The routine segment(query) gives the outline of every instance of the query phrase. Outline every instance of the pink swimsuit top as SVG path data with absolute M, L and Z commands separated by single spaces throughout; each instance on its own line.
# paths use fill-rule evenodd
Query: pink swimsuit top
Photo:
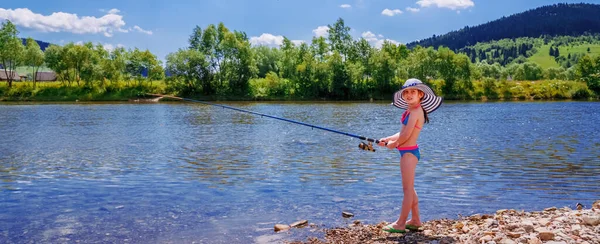
M 401 122 L 403 125 L 407 125 L 409 119 L 410 113 L 407 109 L 402 115 Z M 415 125 L 415 128 L 420 129 L 422 128 L 417 125 Z

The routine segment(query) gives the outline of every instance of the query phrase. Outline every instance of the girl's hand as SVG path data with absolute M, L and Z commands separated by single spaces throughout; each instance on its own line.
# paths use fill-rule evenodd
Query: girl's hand
M 379 142 L 378 145 L 382 147 L 386 147 L 386 143 L 388 139 L 386 138 L 381 138 L 380 140 L 379 138 Z
M 385 146 L 389 149 L 393 149 L 395 148 L 394 143 L 395 145 L 395 141 L 388 141 L 386 145 Z

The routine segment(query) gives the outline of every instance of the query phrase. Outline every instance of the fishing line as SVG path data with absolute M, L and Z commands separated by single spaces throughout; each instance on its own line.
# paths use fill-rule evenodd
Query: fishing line
M 167 95 L 155 94 L 145 94 L 152 96 L 166 98 L 191 102 L 199 103 L 208 105 L 220 107 L 237 111 L 257 115 L 262 117 L 266 117 L 283 121 L 297 124 L 313 128 L 327 131 L 348 136 L 369 142 L 367 143 L 362 142 L 358 145 L 360 149 L 374 152 L 375 150 L 373 147 L 373 141 L 375 144 L 379 143 L 379 140 L 346 132 L 336 130 L 315 125 L 308 124 L 303 122 L 293 120 L 279 117 L 238 108 L 225 105 L 212 103 L 198 100 Z

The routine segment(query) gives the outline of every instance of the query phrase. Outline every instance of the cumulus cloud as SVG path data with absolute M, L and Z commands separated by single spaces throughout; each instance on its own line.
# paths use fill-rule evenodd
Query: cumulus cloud
M 349 8 L 353 7 L 349 4 L 343 4 L 339 6 L 342 8 Z
M 414 12 L 412 13 L 417 12 L 418 12 L 421 10 L 418 8 L 406 7 L 406 10 L 410 12 Z
M 275 47 L 279 46 L 283 44 L 284 37 L 280 35 L 275 35 L 268 33 L 264 33 L 257 37 L 256 36 L 250 37 L 250 43 L 253 45 L 258 46 L 262 45 L 267 46 L 271 46 Z M 305 42 L 302 40 L 292 40 L 290 41 L 296 45 L 299 45 Z
M 8 9 L 0 8 L 0 19 L 7 19 L 14 23 L 15 25 L 44 32 L 68 32 L 78 34 L 102 34 L 110 38 L 116 32 L 126 33 L 130 31 L 124 28 L 126 24 L 122 15 L 117 14 L 121 11 L 117 9 L 110 9 L 105 15 L 100 17 L 88 16 L 78 16 L 77 14 L 61 12 L 54 12 L 49 15 L 44 15 L 33 12 L 27 8 Z M 152 32 L 144 30 L 137 25 L 135 30 L 148 34 Z
M 397 45 L 401 43 L 400 42 L 390 39 L 385 39 L 382 34 L 377 35 L 373 33 L 370 31 L 366 31 L 361 34 L 361 37 L 365 39 L 367 41 L 373 46 L 377 48 L 381 48 L 385 40 L 386 41 L 387 41 Z
M 320 26 L 313 30 L 312 31 L 316 37 L 327 37 L 328 35 L 329 27 L 327 26 Z
M 474 2 L 471 0 L 420 0 L 415 3 L 422 7 L 426 7 L 435 6 L 441 8 L 448 8 L 453 10 L 460 9 L 465 9 L 470 7 L 474 7 Z
M 387 8 L 385 9 L 380 13 L 383 15 L 390 16 L 399 15 L 397 14 L 402 14 L 403 12 L 401 10 L 397 9 L 392 9 L 394 10 L 388 9 Z

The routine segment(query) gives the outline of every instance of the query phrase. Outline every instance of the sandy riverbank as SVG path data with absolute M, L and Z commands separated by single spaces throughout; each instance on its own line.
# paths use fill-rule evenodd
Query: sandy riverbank
M 309 238 L 303 241 L 291 242 L 295 244 L 306 243 L 314 244 L 321 243 L 457 243 L 511 244 L 516 243 L 541 244 L 542 243 L 563 244 L 577 243 L 600 244 L 600 199 L 592 204 L 590 203 L 580 206 L 576 209 L 551 207 L 537 212 L 529 212 L 507 209 L 499 210 L 494 214 L 478 214 L 453 220 L 449 219 L 433 220 L 424 223 L 419 231 L 402 234 L 391 234 L 381 230 L 387 223 L 383 222 L 376 225 L 364 225 L 356 221 L 353 225 L 343 228 L 325 229 L 325 239 Z

